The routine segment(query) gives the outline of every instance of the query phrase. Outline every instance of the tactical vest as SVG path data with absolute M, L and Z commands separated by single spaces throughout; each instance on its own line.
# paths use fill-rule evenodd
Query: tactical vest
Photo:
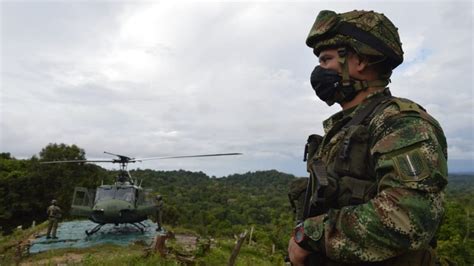
M 61 210 L 58 206 L 52 205 L 48 207 L 48 218 L 55 219 L 61 218 Z
M 410 111 L 414 114 L 426 120 L 435 127 L 439 127 L 436 121 L 426 114 L 422 107 L 408 100 L 387 95 L 377 95 L 364 107 L 351 117 L 343 118 L 334 124 L 324 137 L 317 135 L 310 135 L 305 151 L 305 160 L 307 157 L 307 169 L 311 176 L 310 210 L 304 217 L 309 217 L 327 212 L 331 208 L 339 209 L 345 206 L 358 205 L 367 202 L 377 194 L 377 183 L 375 170 L 375 163 L 370 153 L 371 139 L 368 126 L 374 117 L 384 111 L 389 105 L 396 104 L 402 112 Z M 385 261 L 374 263 L 363 263 L 363 265 L 434 265 L 434 254 L 432 249 L 413 251 Z M 344 264 L 327 261 L 326 265 L 344 265 Z

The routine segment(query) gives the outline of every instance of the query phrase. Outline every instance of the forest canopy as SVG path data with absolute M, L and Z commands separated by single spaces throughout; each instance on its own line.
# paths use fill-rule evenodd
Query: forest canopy
M 202 172 L 192 172 L 183 170 L 169 171 L 161 171 L 146 169 L 138 169 L 130 171 L 133 177 L 141 181 L 144 188 L 152 189 L 153 193 L 162 195 L 164 200 L 164 224 L 187 228 L 205 236 L 232 236 L 251 226 L 255 227 L 254 240 L 267 244 L 274 244 L 281 253 L 285 252 L 290 233 L 294 225 L 293 217 L 287 195 L 289 184 L 298 177 L 273 170 L 269 170 L 230 175 L 222 178 L 210 177 Z M 74 218 L 67 215 L 72 199 L 74 187 L 78 186 L 90 188 L 94 188 L 102 183 L 112 183 L 118 172 L 105 169 L 93 164 L 40 164 L 41 161 L 62 160 L 86 160 L 86 152 L 75 145 L 57 144 L 49 144 L 39 152 L 39 156 L 21 160 L 12 157 L 10 153 L 0 153 L 0 226 L 5 235 L 18 226 L 29 227 L 33 221 L 40 222 L 46 220 L 46 209 L 52 198 L 56 199 L 66 214 L 66 219 Z M 446 214 L 438 235 L 438 253 L 457 262 L 461 265 L 471 265 L 474 261 L 474 234 L 471 229 L 474 198 L 474 175 L 450 175 L 446 199 Z

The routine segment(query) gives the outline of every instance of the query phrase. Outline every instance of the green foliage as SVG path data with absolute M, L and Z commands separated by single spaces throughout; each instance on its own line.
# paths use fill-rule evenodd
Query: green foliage
M 285 265 L 282 255 L 278 254 L 271 254 L 271 248 L 267 246 L 263 245 L 255 244 L 250 245 L 246 244 L 243 244 L 240 251 L 236 261 L 236 265 L 269 265 Z M 216 244 L 205 257 L 198 259 L 198 265 L 226 265 L 229 259 L 233 249 L 235 245 L 234 241 L 227 239 L 219 239 Z
M 43 223 L 35 227 L 24 230 L 18 229 L 13 230 L 11 234 L 4 236 L 0 236 L 0 265 L 12 265 L 15 260 L 17 256 L 17 248 L 20 243 L 25 243 L 25 239 L 27 239 L 33 234 L 41 230 L 45 230 L 47 223 Z
M 72 198 L 73 191 L 75 186 L 80 186 L 93 187 L 99 184 L 105 170 L 95 165 L 79 165 L 75 163 L 67 164 L 40 164 L 40 161 L 61 160 L 85 159 L 85 151 L 74 145 L 69 146 L 64 144 L 50 144 L 40 151 L 40 158 L 33 157 L 28 160 L 19 160 L 11 157 L 9 153 L 3 153 L 0 157 L 0 224 L 1 230 L 7 233 L 17 226 L 21 225 L 27 228 L 35 219 L 38 223 L 46 219 L 46 209 L 52 199 L 57 199 L 59 204 L 66 214 L 68 212 Z
M 447 194 L 446 211 L 443 223 L 438 234 L 438 244 L 437 251 L 442 258 L 453 261 L 459 265 L 474 265 L 474 233 L 472 229 L 472 216 L 474 212 L 474 181 L 472 176 L 460 175 L 458 176 L 450 176 Z
M 77 146 L 73 144 L 74 145 L 59 144 L 51 143 L 41 150 L 39 154 L 42 161 L 51 161 L 72 160 L 85 160 L 85 151 Z
M 233 175 L 217 179 L 207 177 L 203 172 L 194 173 L 181 170 L 168 172 L 145 170 L 134 170 L 131 175 L 144 180 L 145 185 L 150 185 L 156 191 L 162 194 L 165 201 L 164 212 L 164 223 L 190 228 L 203 235 L 218 236 L 232 236 L 254 225 L 255 229 L 254 240 L 268 245 L 275 244 L 284 251 L 288 238 L 280 239 L 282 235 L 287 236 L 292 226 L 292 219 L 287 196 L 288 184 L 296 177 L 273 170 Z M 273 232 L 277 233 L 278 237 L 274 236 Z
M 142 246 L 136 245 L 130 245 L 126 247 L 117 246 L 108 244 L 98 246 L 92 247 L 79 250 L 75 249 L 61 249 L 53 250 L 35 255 L 32 257 L 22 261 L 34 265 L 80 265 L 96 266 L 136 265 L 141 265 L 145 266 L 150 265 L 177 265 L 175 259 L 171 258 L 162 258 L 157 253 L 146 257 Z
M 232 239 L 234 235 L 240 233 L 253 227 L 252 246 L 244 245 L 238 260 L 238 265 L 273 265 L 284 264 L 281 260 L 286 252 L 289 235 L 293 226 L 292 216 L 287 196 L 289 183 L 296 177 L 273 170 L 252 172 L 219 178 L 211 178 L 202 172 L 176 171 L 159 171 L 138 169 L 131 171 L 132 176 L 143 181 L 143 187 L 153 189 L 154 193 L 162 195 L 165 203 L 163 219 L 166 226 L 180 226 L 175 229 L 180 232 L 192 231 L 199 234 L 204 238 L 221 238 Z M 27 160 L 17 160 L 8 153 L 0 153 L 0 227 L 7 233 L 19 225 L 28 226 L 33 220 L 40 221 L 46 219 L 45 210 L 51 199 L 56 198 L 63 209 L 67 212 L 75 186 L 96 187 L 104 178 L 111 182 L 117 171 L 107 171 L 93 164 L 39 164 L 42 160 L 70 160 L 85 159 L 85 151 L 74 145 L 50 144 L 39 153 L 39 158 L 33 157 Z M 460 265 L 474 265 L 474 234 L 472 228 L 472 216 L 474 212 L 474 178 L 470 176 L 452 175 L 450 179 L 446 195 L 446 213 L 444 221 L 439 231 L 437 252 L 444 258 L 448 258 Z M 132 253 L 126 256 L 121 252 L 117 252 L 105 263 L 100 256 L 89 249 L 89 254 L 84 260 L 85 265 L 113 264 L 164 265 L 173 261 L 155 257 L 143 258 L 142 254 Z M 207 265 L 221 265 L 226 263 L 233 246 L 233 241 L 223 242 L 205 256 L 199 257 L 199 261 Z M 273 244 L 277 251 L 273 256 L 269 256 Z

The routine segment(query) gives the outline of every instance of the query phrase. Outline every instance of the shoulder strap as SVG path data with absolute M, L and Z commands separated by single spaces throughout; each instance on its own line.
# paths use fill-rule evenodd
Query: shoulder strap
M 385 95 L 382 95 L 374 97 L 371 102 L 356 114 L 355 115 L 346 125 L 344 125 L 343 129 L 346 129 L 351 126 L 355 125 L 359 125 L 365 119 L 383 102 L 388 103 L 386 102 L 390 103 L 392 101 L 385 101 L 392 98 L 391 96 Z

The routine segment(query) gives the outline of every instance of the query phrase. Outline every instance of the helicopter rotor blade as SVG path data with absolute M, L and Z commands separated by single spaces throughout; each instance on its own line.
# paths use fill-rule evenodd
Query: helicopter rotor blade
M 203 157 L 210 157 L 223 156 L 227 156 L 242 155 L 242 153 L 221 153 L 217 154 L 211 154 L 193 155 L 175 156 L 158 157 L 140 158 L 135 160 L 138 161 L 143 161 L 152 160 L 167 159 L 184 158 Z
M 132 163 L 150 160 L 170 159 L 181 158 L 186 158 L 205 157 L 228 156 L 242 155 L 242 153 L 230 153 L 208 154 L 195 155 L 173 156 L 158 157 L 140 158 L 132 158 L 107 152 L 104 153 L 117 156 L 121 159 L 103 160 L 68 160 L 54 161 L 50 161 L 40 162 L 40 164 L 47 164 L 70 163 L 127 163 Z
M 107 162 L 112 163 L 115 161 L 109 160 L 65 160 L 61 161 L 50 161 L 40 162 L 40 164 L 48 164 L 65 163 L 80 163 L 97 162 Z
M 103 152 L 106 154 L 107 154 L 119 157 L 121 160 L 126 161 L 131 161 L 135 159 L 136 158 L 133 158 L 123 155 L 116 154 L 105 151 Z

